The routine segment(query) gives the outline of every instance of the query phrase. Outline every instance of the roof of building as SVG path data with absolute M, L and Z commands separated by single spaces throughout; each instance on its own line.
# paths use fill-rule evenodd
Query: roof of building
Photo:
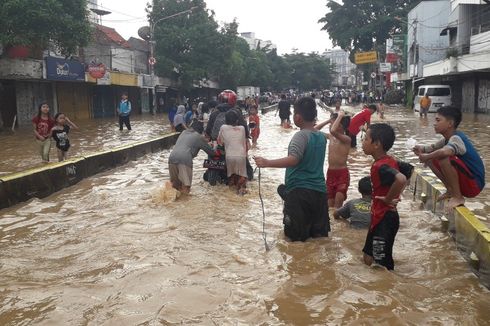
M 117 44 L 119 46 L 126 48 L 131 48 L 131 46 L 115 29 L 105 26 L 97 24 L 95 24 L 97 30 L 101 32 L 106 40 L 108 42 Z
M 131 46 L 132 48 L 145 52 L 149 52 L 149 42 L 142 39 L 137 38 L 133 37 L 128 38 L 128 42 Z

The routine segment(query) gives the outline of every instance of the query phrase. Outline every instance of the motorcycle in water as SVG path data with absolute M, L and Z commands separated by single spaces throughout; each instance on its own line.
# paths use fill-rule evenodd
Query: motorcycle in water
M 208 169 L 204 174 L 203 179 L 208 182 L 212 187 L 218 183 L 227 184 L 226 162 L 225 158 L 224 147 L 219 144 L 215 151 L 216 155 L 214 156 L 210 156 L 204 160 L 203 167 Z
M 216 154 L 215 156 L 210 156 L 204 160 L 203 167 L 207 169 L 202 178 L 212 186 L 214 186 L 218 183 L 227 184 L 228 180 L 226 168 L 226 161 L 224 149 L 224 146 L 218 145 L 217 149 L 215 150 Z M 249 181 L 253 180 L 254 176 L 254 170 L 250 163 L 249 159 L 247 157 L 246 163 L 247 173 L 247 177 Z

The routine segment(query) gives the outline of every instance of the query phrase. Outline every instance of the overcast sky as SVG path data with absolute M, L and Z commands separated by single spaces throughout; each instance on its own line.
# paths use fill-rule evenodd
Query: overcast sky
M 320 30 L 322 26 L 316 22 L 324 16 L 327 10 L 326 4 L 328 0 L 307 0 L 299 1 L 277 0 L 205 0 L 208 8 L 214 10 L 218 22 L 230 22 L 236 17 L 239 24 L 239 32 L 254 32 L 257 38 L 264 40 L 270 40 L 278 46 L 278 54 L 291 53 L 293 48 L 297 48 L 301 52 L 308 53 L 314 51 L 321 53 L 326 49 L 333 48 L 326 32 Z M 113 27 L 124 37 L 137 36 L 137 31 L 139 27 L 147 25 L 145 9 L 146 0 L 98 0 L 101 8 L 113 12 L 102 18 L 103 25 Z

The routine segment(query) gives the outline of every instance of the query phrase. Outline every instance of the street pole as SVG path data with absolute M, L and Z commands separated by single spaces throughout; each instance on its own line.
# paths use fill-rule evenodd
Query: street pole
M 413 48 L 413 64 L 412 85 L 412 102 L 414 102 L 415 96 L 415 78 L 416 68 L 419 68 L 418 67 L 417 62 L 417 20 L 415 17 L 413 24 L 412 23 L 414 33 Z M 412 107 L 414 107 L 416 103 L 412 103 Z M 417 74 L 418 73 L 418 69 L 417 70 Z
M 157 102 L 156 95 L 156 91 L 154 79 L 154 63 L 153 65 L 151 61 L 150 63 L 151 58 L 154 58 L 154 51 L 153 30 L 153 25 L 150 19 L 150 36 L 149 40 L 150 50 L 150 56 L 148 59 L 149 68 L 150 72 L 151 79 L 151 83 L 153 95 L 153 98 L 151 106 L 151 113 L 154 114 L 156 113 L 156 109 L 155 106 Z

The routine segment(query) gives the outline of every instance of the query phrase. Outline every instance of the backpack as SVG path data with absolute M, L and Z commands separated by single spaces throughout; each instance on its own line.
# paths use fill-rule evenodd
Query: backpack
M 210 134 L 212 140 L 217 140 L 221 126 L 225 124 L 225 116 L 226 112 L 220 112 L 216 117 L 215 121 L 214 122 L 212 130 L 211 135 Z

